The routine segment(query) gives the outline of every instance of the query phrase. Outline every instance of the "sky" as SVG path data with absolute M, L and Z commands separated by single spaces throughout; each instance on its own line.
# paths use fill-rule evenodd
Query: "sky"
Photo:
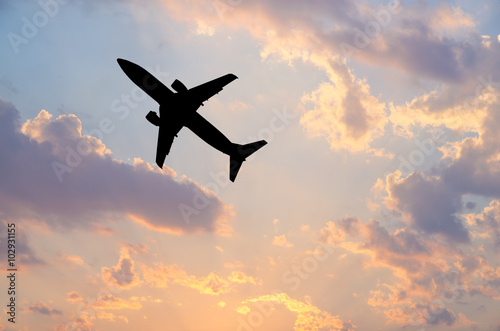
M 0 247 L 2 276 L 0 330 L 198 330 L 203 331 L 306 330 L 500 330 L 500 9 L 499 1 L 363 0 L 212 0 L 110 0 L 102 1 L 62 0 L 18 1 L 0 1 L 1 59 L 0 86 Z M 228 178 L 229 157 L 217 151 L 186 128 L 181 130 L 161 170 L 155 163 L 157 129 L 143 117 L 159 105 L 140 90 L 122 72 L 115 59 L 123 58 L 143 66 L 168 86 L 177 78 L 190 88 L 231 72 L 239 77 L 197 110 L 233 142 L 242 144 L 264 139 L 269 143 L 244 163 L 234 184 Z M 15 295 L 9 295 L 7 230 L 15 227 Z M 12 296 L 16 304 L 15 324 L 9 321 L 8 306 Z

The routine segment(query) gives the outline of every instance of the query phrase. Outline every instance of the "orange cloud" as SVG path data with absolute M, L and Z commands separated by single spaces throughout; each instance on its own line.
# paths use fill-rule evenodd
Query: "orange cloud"
M 212 272 L 204 277 L 198 277 L 188 274 L 177 265 L 165 265 L 157 263 L 152 267 L 143 266 L 143 276 L 145 281 L 153 286 L 161 288 L 165 288 L 172 284 L 175 284 L 190 288 L 197 290 L 201 294 L 212 295 L 216 296 L 231 291 L 235 284 L 239 284 L 250 283 L 255 285 L 259 285 L 263 282 L 240 271 L 232 271 L 230 275 L 226 279 Z
M 261 285 L 263 281 L 259 280 L 256 280 L 254 277 L 246 275 L 244 272 L 240 271 L 233 271 L 228 277 L 228 281 L 235 283 L 241 283 L 239 284 L 250 283 L 256 285 Z
M 99 310 L 120 310 L 125 309 L 138 310 L 142 308 L 141 303 L 133 300 L 128 300 L 117 297 L 111 294 L 104 294 L 98 297 L 96 301 L 91 303 L 87 305 L 87 308 Z
M 104 311 L 98 311 L 97 314 L 97 318 L 100 319 L 104 319 L 113 322 L 118 319 L 120 319 L 122 320 L 126 323 L 128 323 L 128 319 L 124 316 L 118 315 L 116 315 L 112 313 Z
M 438 3 L 434 11 L 434 15 L 432 15 L 430 25 L 434 30 L 452 31 L 465 28 L 472 28 L 476 27 L 476 23 L 470 15 L 463 12 L 463 10 L 459 7 L 455 7 L 447 3 Z
M 83 265 L 84 263 L 83 259 L 80 257 L 79 256 L 63 255 L 62 258 L 63 259 L 78 265 Z
M 273 245 L 277 246 L 286 247 L 291 247 L 294 245 L 289 242 L 288 241 L 285 234 L 282 235 L 273 237 L 275 238 L 273 240 Z
M 264 295 L 255 298 L 247 299 L 241 302 L 242 306 L 240 306 L 236 309 L 239 314 L 247 315 L 252 310 L 248 306 L 249 303 L 254 303 L 264 302 L 269 303 L 265 306 L 266 313 L 266 317 L 273 313 L 276 308 L 273 304 L 283 305 L 290 311 L 296 314 L 296 318 L 294 326 L 294 330 L 299 331 L 327 330 L 346 331 L 352 331 L 357 327 L 351 322 L 344 322 L 337 317 L 339 316 L 333 316 L 313 305 L 310 298 L 306 297 L 306 302 L 304 302 L 290 298 L 286 293 L 279 293 L 278 294 Z
M 325 70 L 329 76 L 330 82 L 321 84 L 318 89 L 303 97 L 302 101 L 307 109 L 300 122 L 312 136 L 322 136 L 328 140 L 332 149 L 337 150 L 344 149 L 353 152 L 368 152 L 374 155 L 384 156 L 385 152 L 370 147 L 373 140 L 383 135 L 385 126 L 388 122 L 385 104 L 370 94 L 370 88 L 366 81 L 356 79 L 349 68 L 338 59 L 313 57 L 311 61 Z
M 148 253 L 148 246 L 145 244 L 141 243 L 134 245 L 130 243 L 126 242 L 119 242 L 120 246 L 126 248 L 128 252 L 130 252 L 134 254 L 144 255 Z

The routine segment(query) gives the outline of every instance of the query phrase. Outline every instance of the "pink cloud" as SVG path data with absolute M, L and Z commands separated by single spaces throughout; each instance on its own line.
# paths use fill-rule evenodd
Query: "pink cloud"
M 54 227 L 70 228 L 99 226 L 108 219 L 123 219 L 133 215 L 140 218 L 142 224 L 152 229 L 180 234 L 198 232 L 216 232 L 223 228 L 227 234 L 232 231 L 227 221 L 233 211 L 214 194 L 188 179 L 178 179 L 172 170 L 158 171 L 139 159 L 133 164 L 127 164 L 113 158 L 111 153 L 99 139 L 81 135 L 81 123 L 75 115 L 62 115 L 55 119 L 46 111 L 42 111 L 36 118 L 25 123 L 20 131 L 19 114 L 13 105 L 0 101 L 0 150 L 4 160 L 0 165 L 0 175 L 2 183 L 0 190 L 0 206 L 2 218 L 24 218 L 42 221 Z

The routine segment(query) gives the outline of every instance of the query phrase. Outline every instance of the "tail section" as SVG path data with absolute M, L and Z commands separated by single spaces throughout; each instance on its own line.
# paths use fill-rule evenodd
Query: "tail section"
M 264 140 L 259 141 L 243 145 L 238 145 L 236 153 L 232 154 L 230 157 L 230 179 L 233 183 L 235 179 L 242 164 L 246 159 L 247 157 L 251 155 L 262 147 L 268 143 Z

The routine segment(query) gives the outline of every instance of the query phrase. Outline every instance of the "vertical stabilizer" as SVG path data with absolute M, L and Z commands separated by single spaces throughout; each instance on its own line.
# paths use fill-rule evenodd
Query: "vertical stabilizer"
M 264 140 L 259 141 L 243 145 L 238 145 L 237 152 L 230 156 L 230 179 L 233 183 L 235 179 L 242 164 L 246 159 L 247 157 L 251 155 L 262 147 L 268 143 Z

